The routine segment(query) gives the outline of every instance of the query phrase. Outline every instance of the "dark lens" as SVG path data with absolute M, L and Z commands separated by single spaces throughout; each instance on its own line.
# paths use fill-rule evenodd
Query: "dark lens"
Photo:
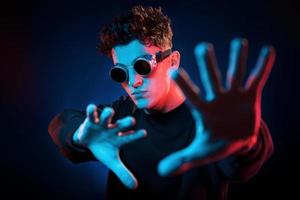
M 127 74 L 125 70 L 119 67 L 115 67 L 111 69 L 110 73 L 110 77 L 115 81 L 121 83 L 125 82 L 127 79 Z
M 137 60 L 134 65 L 134 67 L 135 71 L 141 75 L 147 75 L 151 72 L 151 68 L 150 63 L 144 60 Z

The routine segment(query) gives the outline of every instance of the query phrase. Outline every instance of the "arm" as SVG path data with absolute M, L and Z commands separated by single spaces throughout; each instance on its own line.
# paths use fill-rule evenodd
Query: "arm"
M 56 115 L 51 121 L 48 126 L 48 131 L 53 141 L 59 149 L 59 150 L 63 155 L 74 163 L 84 162 L 87 161 L 96 160 L 92 153 L 86 148 L 76 142 L 77 135 L 79 130 L 79 126 L 83 123 L 86 117 L 86 112 L 72 109 L 67 109 L 62 112 Z M 125 117 L 123 110 L 132 110 L 132 105 L 128 98 L 124 96 L 110 104 L 108 105 L 103 105 L 101 104 L 97 106 L 98 113 L 101 113 L 104 107 L 108 106 L 113 108 L 116 113 L 115 117 Z
M 76 110 L 67 109 L 57 115 L 53 118 L 49 124 L 48 131 L 53 141 L 57 146 L 62 154 L 74 163 L 76 163 L 88 161 L 95 160 L 95 159 L 91 152 L 87 149 L 81 147 L 81 148 L 74 144 L 73 139 L 73 135 L 75 131 L 79 128 L 80 124 L 82 124 L 86 116 L 84 112 Z
M 120 119 L 123 115 L 118 116 L 118 120 L 113 120 L 115 113 L 114 109 L 110 107 L 106 107 L 100 110 L 94 105 L 92 104 L 87 107 L 86 115 L 78 111 L 65 111 L 54 118 L 49 125 L 49 132 L 52 138 L 64 155 L 74 162 L 79 162 L 89 160 L 98 160 L 115 173 L 115 174 L 121 181 L 125 185 L 129 188 L 133 189 L 137 187 L 137 181 L 133 174 L 130 172 L 120 159 L 119 151 L 122 146 L 146 136 L 146 132 L 143 130 L 131 130 L 135 123 L 135 119 L 130 116 L 124 117 Z M 120 103 L 115 103 L 113 106 L 119 110 L 125 109 L 126 113 L 130 113 L 131 110 L 126 105 L 121 108 Z
M 225 176 L 227 178 L 230 180 L 239 181 L 246 181 L 254 176 L 255 176 L 265 162 L 269 159 L 273 152 L 273 142 L 268 128 L 264 121 L 262 121 L 256 144 L 249 150 L 243 152 L 237 153 L 216 163 L 217 166 Z
M 171 76 L 182 90 L 189 101 L 196 128 L 194 140 L 189 146 L 166 157 L 159 163 L 158 170 L 161 175 L 167 175 L 171 173 L 181 173 L 191 168 L 217 162 L 235 156 L 239 157 L 243 155 L 246 155 L 259 146 L 262 134 L 260 134 L 261 130 L 265 130 L 261 124 L 261 98 L 263 88 L 267 80 L 275 60 L 275 49 L 267 46 L 262 49 L 255 67 L 248 78 L 245 85 L 243 83 L 243 78 L 246 66 L 246 62 L 248 47 L 248 42 L 244 39 L 234 39 L 231 44 L 230 58 L 225 87 L 222 84 L 221 78 L 214 52 L 213 45 L 205 43 L 198 45 L 195 49 L 195 53 L 205 94 L 206 95 L 202 95 L 199 88 L 195 85 L 186 72 L 182 69 L 172 72 Z M 258 170 L 259 167 L 252 167 Z

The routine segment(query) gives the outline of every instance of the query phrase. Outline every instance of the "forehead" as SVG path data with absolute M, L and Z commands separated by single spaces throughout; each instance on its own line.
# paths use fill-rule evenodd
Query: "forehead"
M 134 40 L 129 43 L 125 45 L 119 45 L 113 48 L 112 53 L 113 60 L 114 64 L 119 63 L 126 65 L 131 65 L 134 60 L 139 57 L 146 55 L 153 55 L 162 49 L 156 46 L 147 46 L 143 45 L 140 41 L 136 40 Z

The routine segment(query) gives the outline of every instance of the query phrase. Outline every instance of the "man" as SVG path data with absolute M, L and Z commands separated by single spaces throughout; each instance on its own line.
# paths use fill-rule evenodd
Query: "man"
M 169 18 L 163 14 L 160 8 L 136 6 L 124 15 L 115 18 L 113 22 L 102 29 L 100 49 L 114 61 L 110 73 L 111 78 L 122 85 L 128 95 L 109 105 L 88 105 L 86 113 L 74 110 L 65 110 L 54 118 L 49 125 L 49 133 L 64 155 L 75 163 L 98 159 L 111 170 L 108 181 L 107 198 L 112 199 L 226 199 L 228 183 L 232 181 L 244 181 L 254 176 L 273 151 L 273 144 L 267 127 L 261 119 L 260 103 L 262 90 L 270 72 L 275 59 L 275 53 L 272 47 L 263 47 L 256 66 L 247 81 L 246 86 L 242 86 L 248 47 L 247 39 L 236 39 L 231 42 L 230 59 L 226 87 L 222 86 L 214 54 L 213 45 L 206 43 L 199 44 L 194 50 L 206 95 L 200 95 L 199 88 L 190 80 L 186 72 L 180 67 L 180 53 L 172 50 L 172 31 Z

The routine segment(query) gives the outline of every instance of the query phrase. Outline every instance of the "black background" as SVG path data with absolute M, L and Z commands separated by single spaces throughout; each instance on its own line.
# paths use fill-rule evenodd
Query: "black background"
M 211 1 L 110 1 L 84 1 L 78 2 L 62 0 L 61 1 L 23 2 L 12 1 L 8 4 L 1 3 L 0 61 L 1 93 L 1 181 L 1 192 L 7 193 L 10 198 L 21 197 L 44 199 L 102 199 L 107 170 L 99 163 L 87 163 L 75 165 L 60 155 L 47 133 L 47 126 L 53 116 L 66 108 L 75 108 L 84 110 L 87 103 L 108 103 L 124 93 L 120 86 L 113 83 L 108 76 L 108 71 L 111 61 L 96 51 L 99 29 L 114 16 L 136 4 L 162 6 L 164 12 L 171 18 L 174 31 L 174 49 L 181 51 L 181 66 L 187 70 L 196 83 L 200 84 L 198 73 L 193 53 L 194 46 L 199 42 L 207 41 L 214 44 L 220 68 L 224 75 L 227 68 L 229 47 L 230 40 L 235 37 L 244 37 L 249 39 L 249 48 L 248 70 L 254 66 L 260 49 L 263 45 L 273 44 L 277 52 L 276 63 L 264 91 L 262 102 L 262 116 L 270 128 L 275 146 L 275 152 L 254 178 L 243 184 L 233 184 L 230 188 L 229 199 L 269 199 L 277 197 L 288 199 L 297 194 L 299 151 L 299 106 L 298 61 L 296 59 L 298 36 L 296 29 L 299 24 L 299 7 L 295 1 Z

